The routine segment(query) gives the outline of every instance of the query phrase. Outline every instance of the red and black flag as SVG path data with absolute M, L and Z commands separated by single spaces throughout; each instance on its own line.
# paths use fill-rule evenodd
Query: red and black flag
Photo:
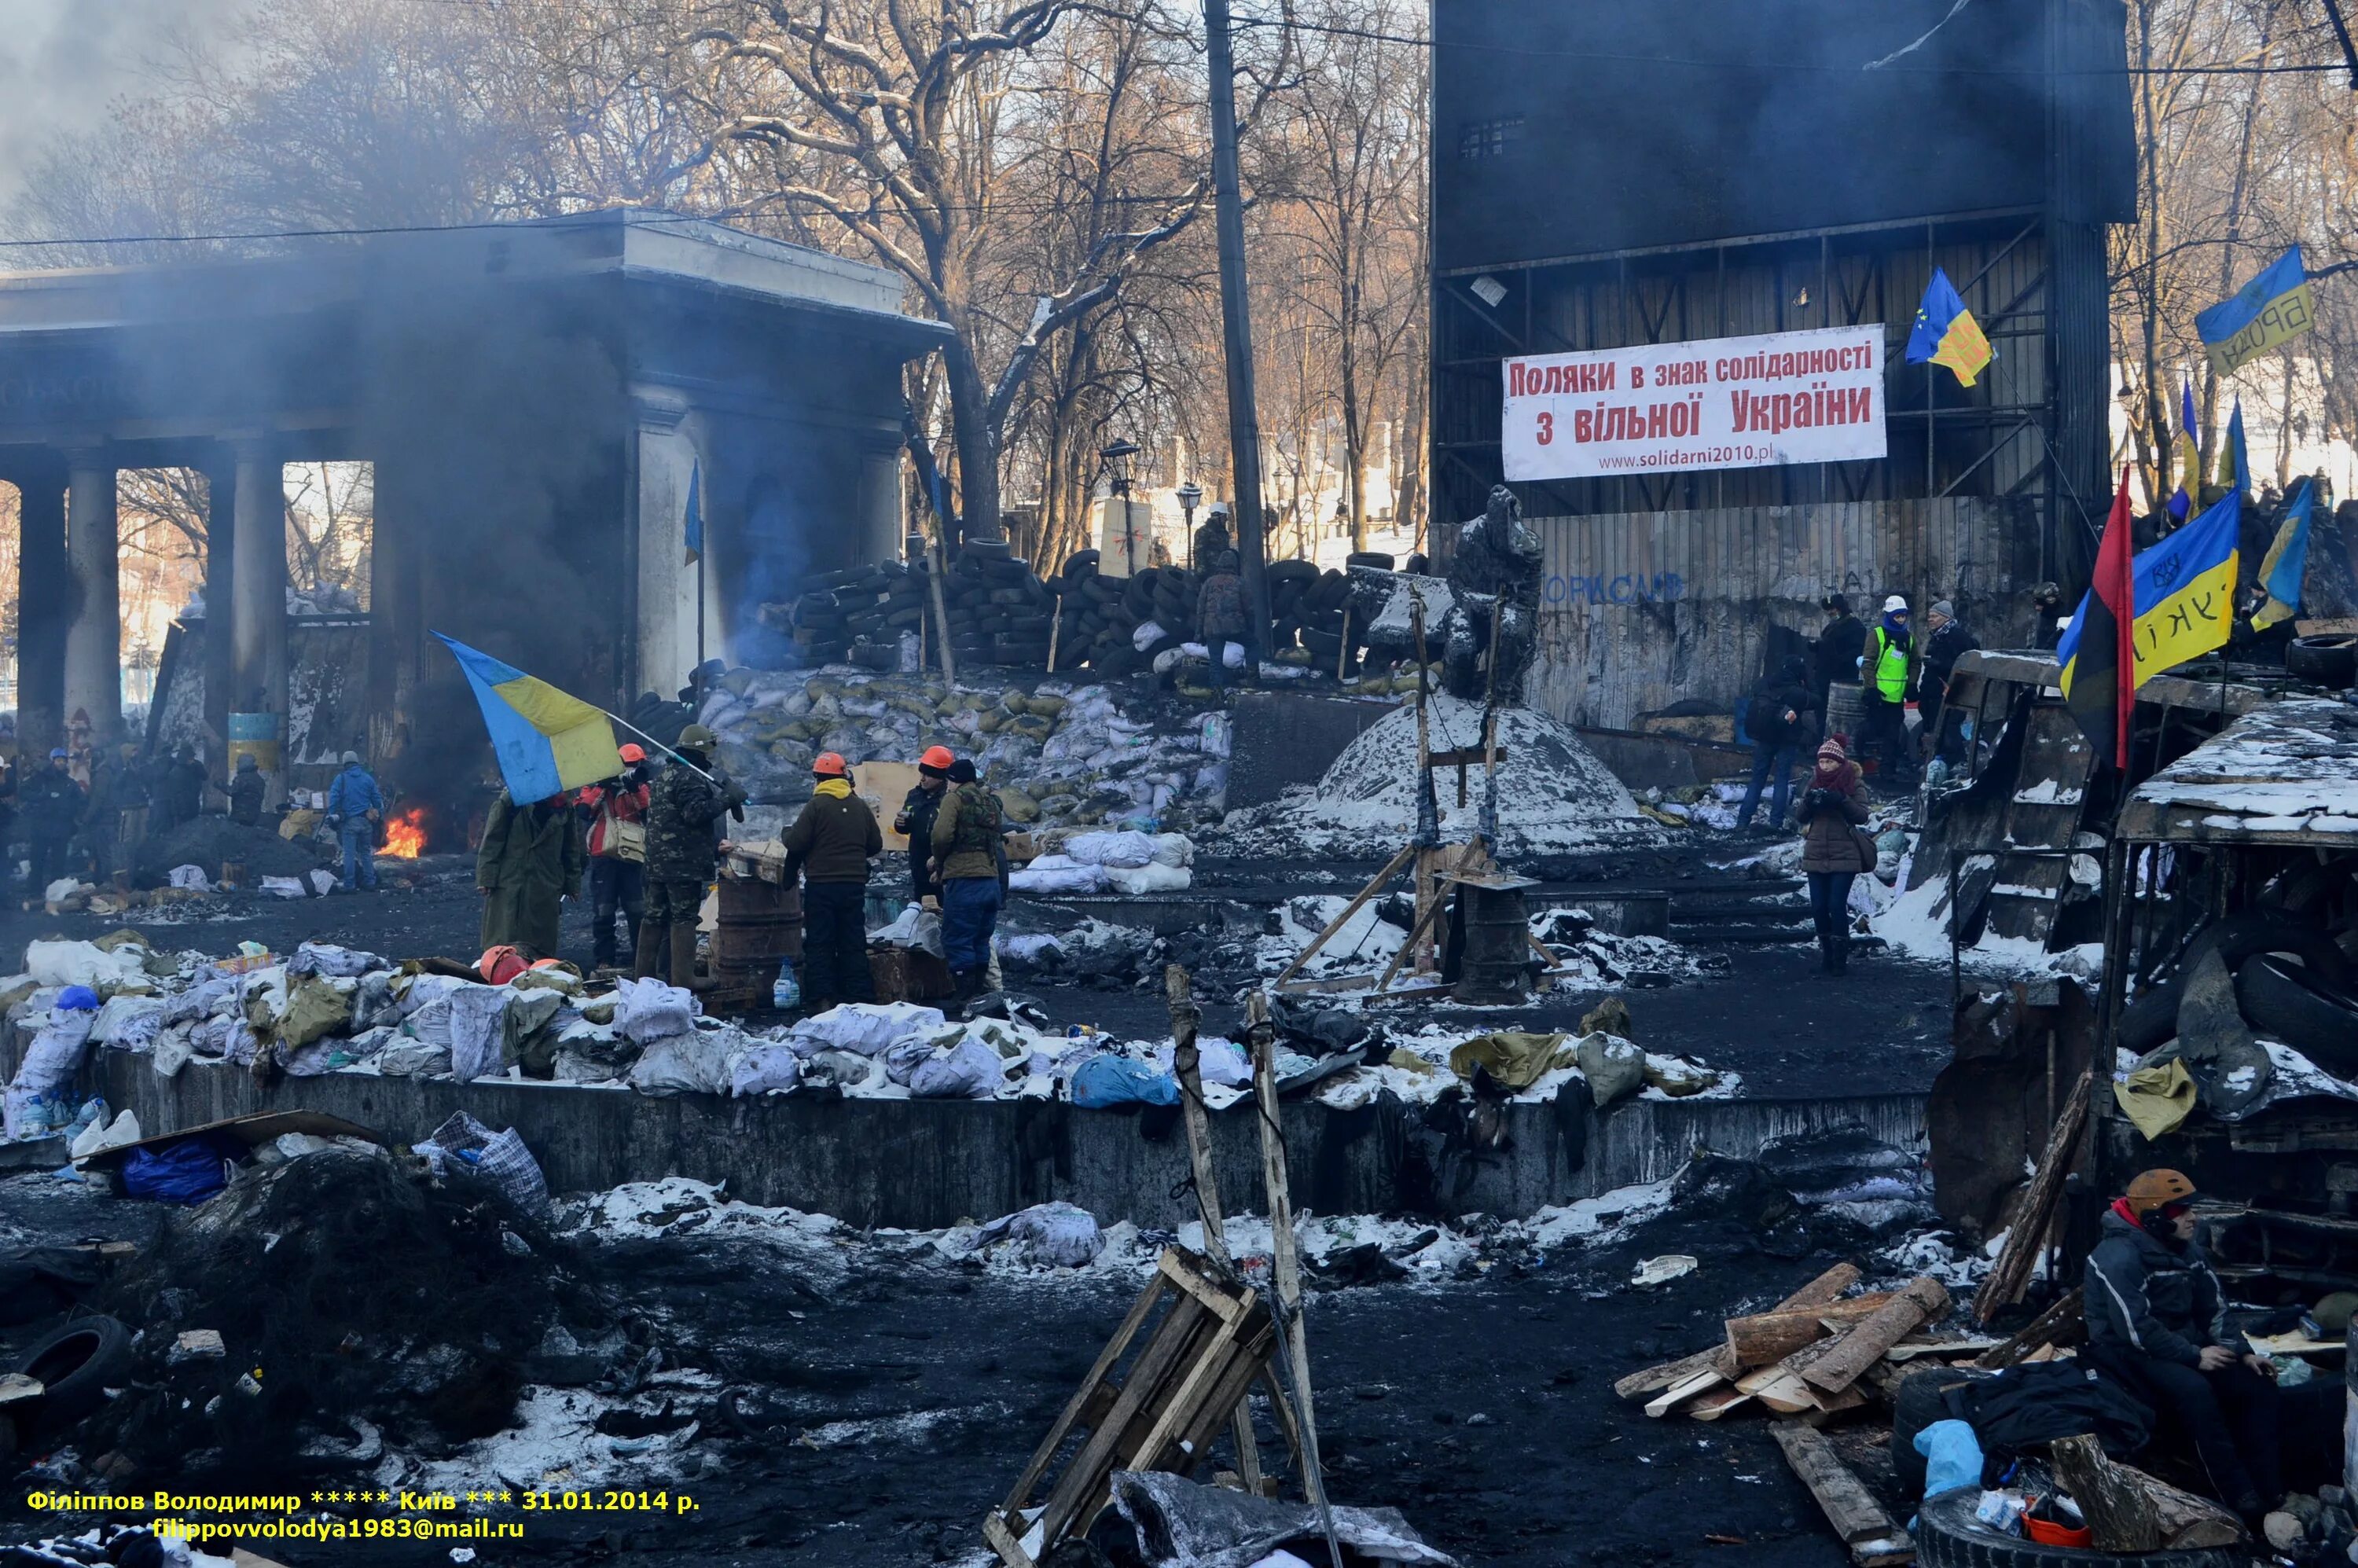
M 2088 737 L 2101 763 L 2115 767 L 2125 766 L 2130 722 L 2135 698 L 2134 656 L 2133 542 L 2127 472 L 2125 468 L 2099 546 L 2093 579 L 2056 651 L 2061 669 L 2060 685 L 2072 716 Z

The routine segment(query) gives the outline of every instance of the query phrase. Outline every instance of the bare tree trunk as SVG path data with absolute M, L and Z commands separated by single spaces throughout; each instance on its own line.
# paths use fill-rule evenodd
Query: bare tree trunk
M 1401 477 L 1395 487 L 1396 517 L 1412 529 L 1415 551 L 1427 551 L 1426 499 L 1424 493 L 1429 362 L 1428 350 L 1410 353 L 1405 412 L 1395 445 L 1395 469 Z M 1420 346 L 1426 341 L 1420 333 Z
M 2140 157 L 2146 178 L 2147 235 L 2147 287 L 2144 292 L 2142 324 L 2147 416 L 2151 422 L 2154 450 L 2166 454 L 2171 442 L 2158 389 L 2162 385 L 2158 343 L 2161 274 L 2162 228 L 2159 172 L 2160 148 L 2154 95 L 2152 38 L 2154 0 L 2136 0 L 2137 27 Z M 2166 475 L 2160 482 L 2147 470 L 2148 495 L 2167 494 Z
M 2244 215 L 2257 129 L 2260 122 L 2259 103 L 2263 76 L 2255 74 L 2241 121 L 2236 157 L 2226 206 L 2223 242 L 2220 247 L 2217 297 L 2225 300 L 2233 292 L 2236 255 Z M 2202 373 L 2201 452 L 2203 473 L 2215 473 L 2214 457 L 2221 448 L 2218 409 L 2219 376 L 2206 357 Z M 2264 11 L 2256 69 L 2265 72 L 2271 50 L 2276 7 L 2272 3 Z M 2252 476 L 2238 474 L 2237 486 L 2249 488 Z

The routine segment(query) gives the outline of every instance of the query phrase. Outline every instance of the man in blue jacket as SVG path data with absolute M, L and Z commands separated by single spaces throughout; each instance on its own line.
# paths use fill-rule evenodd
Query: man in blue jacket
M 330 787 L 327 806 L 328 821 L 341 847 L 341 887 L 348 892 L 362 885 L 373 891 L 378 885 L 373 864 L 373 840 L 386 804 L 376 781 L 362 766 L 356 752 L 345 751 L 341 757 L 343 767 Z

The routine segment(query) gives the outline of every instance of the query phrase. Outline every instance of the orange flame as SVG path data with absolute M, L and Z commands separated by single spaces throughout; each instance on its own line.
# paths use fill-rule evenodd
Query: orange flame
M 385 824 L 384 843 L 377 853 L 393 859 L 416 859 L 423 853 L 427 838 L 425 824 L 427 812 L 424 806 L 414 806 L 389 818 Z

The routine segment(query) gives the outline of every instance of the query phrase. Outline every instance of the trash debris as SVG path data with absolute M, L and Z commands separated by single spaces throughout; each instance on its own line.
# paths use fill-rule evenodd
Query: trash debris
M 1693 1272 L 1699 1267 L 1699 1260 L 1692 1255 L 1671 1254 L 1641 1260 L 1632 1276 L 1632 1283 L 1644 1286 L 1661 1284 Z

